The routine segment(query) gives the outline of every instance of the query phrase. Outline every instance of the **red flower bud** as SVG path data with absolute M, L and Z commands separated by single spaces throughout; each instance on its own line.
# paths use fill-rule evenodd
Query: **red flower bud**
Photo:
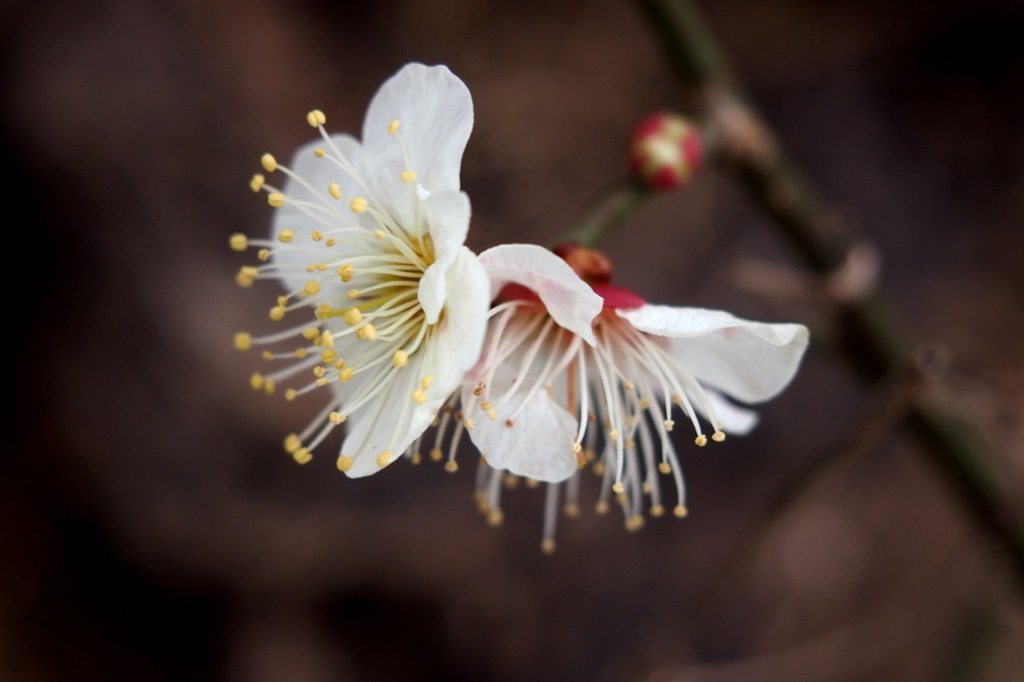
M 666 190 L 678 187 L 687 182 L 700 166 L 703 158 L 703 146 L 699 130 L 693 122 L 675 113 L 661 112 L 645 118 L 635 127 L 631 137 L 630 154 L 630 165 L 633 175 L 646 186 L 658 190 Z

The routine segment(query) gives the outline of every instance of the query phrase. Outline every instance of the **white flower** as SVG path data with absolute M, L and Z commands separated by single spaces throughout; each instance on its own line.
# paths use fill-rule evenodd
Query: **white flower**
M 665 512 L 656 472 L 672 475 L 676 489 L 675 515 L 686 516 L 685 489 L 678 455 L 670 435 L 678 418 L 690 422 L 698 447 L 708 443 L 704 424 L 710 425 L 712 441 L 724 441 L 726 433 L 745 434 L 756 425 L 757 415 L 724 397 L 755 404 L 774 397 L 792 380 L 808 343 L 808 331 L 803 325 L 751 322 L 721 311 L 646 304 L 638 295 L 610 285 L 610 266 L 598 252 L 572 247 L 562 251 L 564 259 L 536 245 L 503 245 L 480 254 L 497 298 L 480 361 L 468 376 L 462 397 L 465 419 L 474 426 L 468 432 L 490 468 L 478 478 L 478 501 L 493 523 L 501 521 L 500 492 L 507 473 L 549 483 L 543 549 L 552 550 L 560 483 L 568 481 L 567 513 L 577 514 L 578 471 L 591 462 L 604 481 L 597 511 L 606 511 L 613 492 L 625 512 L 627 529 L 640 528 L 645 495 L 652 517 Z
M 303 432 L 287 437 L 285 447 L 300 464 L 310 460 L 312 451 L 339 424 L 346 423 L 347 432 L 336 464 L 353 478 L 372 474 L 394 461 L 425 431 L 478 356 L 487 322 L 488 279 L 476 256 L 463 245 L 471 217 L 468 197 L 460 189 L 459 164 L 473 124 L 472 100 L 466 86 L 444 66 L 407 65 L 381 86 L 368 107 L 360 142 L 348 135 L 328 135 L 323 113 L 314 109 L 306 119 L 322 137 L 298 150 L 290 167 L 281 166 L 269 153 L 262 158 L 266 172 L 281 171 L 286 177 L 283 188 L 272 187 L 261 174 L 252 178 L 251 189 L 267 191 L 270 205 L 276 207 L 270 240 L 232 236 L 233 248 L 258 247 L 260 265 L 243 268 L 237 280 L 246 287 L 256 279 L 278 279 L 286 290 L 269 313 L 273 320 L 297 317 L 302 321 L 282 332 L 258 338 L 244 332 L 235 337 L 239 348 L 285 345 L 286 350 L 263 352 L 268 359 L 289 361 L 280 371 L 252 376 L 253 387 L 271 392 L 284 380 L 306 375 L 284 394 L 289 400 L 323 386 L 329 402 Z

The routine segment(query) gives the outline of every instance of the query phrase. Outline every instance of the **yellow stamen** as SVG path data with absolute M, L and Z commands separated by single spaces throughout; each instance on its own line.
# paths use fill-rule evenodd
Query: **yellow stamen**
M 238 332 L 234 338 L 234 344 L 237 349 L 242 350 L 248 350 L 251 348 L 252 340 L 251 334 L 247 332 Z
M 235 233 L 230 238 L 230 246 L 232 250 L 241 252 L 247 248 L 248 244 L 246 235 L 239 233 Z
M 386 467 L 390 462 L 391 454 L 392 454 L 390 450 L 385 450 L 384 452 L 380 453 L 377 457 L 376 461 L 378 466 L 382 468 Z
M 277 168 L 277 163 L 275 157 L 269 153 L 265 153 L 261 158 L 261 163 L 264 169 L 268 172 L 274 172 Z

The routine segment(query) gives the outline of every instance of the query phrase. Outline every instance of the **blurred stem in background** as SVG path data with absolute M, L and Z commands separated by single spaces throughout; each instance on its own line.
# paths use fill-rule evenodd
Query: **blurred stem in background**
M 864 378 L 873 383 L 901 375 L 912 362 L 913 343 L 885 296 L 874 287 L 874 277 L 850 278 L 859 254 L 870 248 L 844 226 L 838 215 L 822 203 L 782 148 L 776 135 L 756 110 L 738 79 L 732 74 L 695 4 L 687 0 L 636 0 L 650 21 L 682 86 L 695 93 L 715 145 L 712 151 L 733 173 L 748 195 L 788 240 L 818 282 L 826 283 L 824 293 L 839 324 L 842 351 Z M 912 429 L 929 460 L 940 470 L 973 518 L 1007 554 L 1014 567 L 1019 586 L 1024 588 L 1024 530 L 992 467 L 1002 461 L 990 453 L 961 411 L 946 398 L 940 405 L 935 391 L 915 391 L 899 415 Z M 630 178 L 606 193 L 594 210 L 563 238 L 591 246 L 650 199 L 653 192 Z M 843 447 L 813 465 L 816 471 L 842 457 Z M 801 496 L 789 489 L 789 502 Z

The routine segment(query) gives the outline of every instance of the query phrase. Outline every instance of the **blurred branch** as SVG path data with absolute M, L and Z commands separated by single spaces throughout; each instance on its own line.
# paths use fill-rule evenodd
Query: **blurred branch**
M 689 0 L 637 0 L 640 7 L 649 18 L 681 83 L 698 94 L 707 116 L 717 130 L 718 152 L 745 188 L 751 199 L 769 216 L 811 270 L 827 277 L 843 269 L 859 241 L 842 223 L 837 214 L 820 201 L 794 163 L 785 154 L 775 134 L 750 102 L 740 82 L 734 77 L 694 3 Z M 994 459 L 958 411 L 941 408 L 926 398 L 916 398 L 908 411 L 906 419 L 928 454 L 931 462 L 945 475 L 971 515 L 1008 554 L 1024 586 L 1024 533 L 1004 492 L 989 466 Z M 907 365 L 913 345 L 886 298 L 876 290 L 845 297 L 834 297 L 835 311 L 843 328 L 844 352 L 866 379 L 875 380 Z
M 595 248 L 605 235 L 643 205 L 651 195 L 651 190 L 632 180 L 625 180 L 601 195 L 602 199 L 579 223 L 558 238 L 557 242 L 549 245 L 553 247 L 560 243 L 572 242 L 588 248 Z

